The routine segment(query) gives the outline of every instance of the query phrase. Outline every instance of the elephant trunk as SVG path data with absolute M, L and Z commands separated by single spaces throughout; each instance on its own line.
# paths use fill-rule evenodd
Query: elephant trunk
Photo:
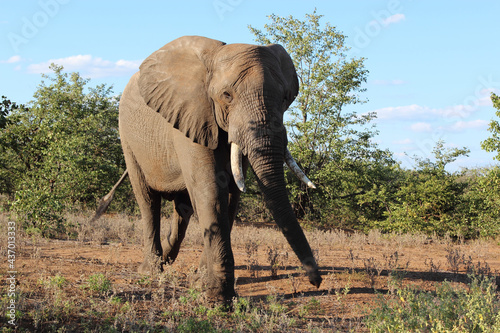
M 243 154 L 240 147 L 235 143 L 231 143 L 231 168 L 234 180 L 237 186 L 242 192 L 246 192 L 245 182 L 242 162 Z M 285 161 L 287 165 L 296 176 L 306 185 L 310 188 L 316 189 L 316 187 L 300 168 L 288 149 L 286 149 L 285 156 Z
M 256 139 L 259 143 L 252 145 L 252 147 L 259 147 L 248 151 L 248 155 L 249 161 L 255 173 L 266 203 L 280 229 L 301 262 L 308 275 L 310 282 L 318 288 L 322 280 L 319 273 L 317 264 L 315 260 L 311 249 L 302 229 L 299 224 L 290 204 L 285 184 L 283 164 L 286 149 L 283 146 L 287 140 L 276 136 L 272 138 L 264 136 Z
M 235 181 L 239 188 L 243 188 L 243 176 L 240 165 L 241 154 L 246 155 L 255 174 L 266 203 L 277 224 L 300 261 L 308 275 L 310 282 L 318 288 L 322 280 L 311 249 L 302 229 L 299 224 L 288 199 L 283 168 L 287 149 L 287 142 L 286 131 L 283 125 L 283 114 L 276 111 L 281 107 L 274 100 L 274 95 L 260 92 L 251 92 L 246 96 L 242 97 L 240 110 L 232 111 L 229 117 L 228 139 L 232 146 L 231 151 L 232 160 L 231 167 Z M 301 178 L 306 182 L 310 182 L 305 175 Z M 287 158 L 291 164 L 293 159 Z

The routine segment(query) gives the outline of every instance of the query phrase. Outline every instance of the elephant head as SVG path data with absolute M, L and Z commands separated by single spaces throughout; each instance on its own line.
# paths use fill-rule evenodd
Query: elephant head
M 272 215 L 305 268 L 311 283 L 319 287 L 322 280 L 309 245 L 289 203 L 285 184 L 283 167 L 284 161 L 310 186 L 314 186 L 299 169 L 287 149 L 287 136 L 283 121 L 283 115 L 298 93 L 299 85 L 293 62 L 281 45 L 260 46 L 241 44 L 229 44 L 202 37 L 182 37 L 166 45 L 147 58 L 140 67 L 139 87 L 141 95 L 148 106 L 160 114 L 170 123 L 194 142 L 215 150 L 221 145 L 231 144 L 231 166 L 236 183 L 240 189 L 244 190 L 244 180 L 241 165 L 243 155 L 248 158 Z

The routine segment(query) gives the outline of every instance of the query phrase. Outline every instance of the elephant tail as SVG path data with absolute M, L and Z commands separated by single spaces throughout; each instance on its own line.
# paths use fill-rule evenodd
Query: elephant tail
M 128 174 L 128 170 L 125 170 L 123 174 L 116 184 L 113 187 L 107 195 L 100 199 L 99 205 L 94 215 L 90 221 L 93 222 L 99 219 L 106 211 L 110 204 L 113 199 L 114 193 L 124 180 Z

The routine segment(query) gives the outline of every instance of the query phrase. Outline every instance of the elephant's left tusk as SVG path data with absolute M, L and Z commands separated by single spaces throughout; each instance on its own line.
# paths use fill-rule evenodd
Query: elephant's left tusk
M 316 187 L 300 168 L 288 149 L 286 149 L 285 156 L 285 161 L 288 166 L 295 175 L 305 184 L 310 188 L 315 189 L 316 189 Z
M 241 150 L 239 146 L 235 143 L 231 143 L 231 168 L 234 180 L 241 192 L 246 192 L 245 181 L 243 170 L 242 161 L 243 155 Z

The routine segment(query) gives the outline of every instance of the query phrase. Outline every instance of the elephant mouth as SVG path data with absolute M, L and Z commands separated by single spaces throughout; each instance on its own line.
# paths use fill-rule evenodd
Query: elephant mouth
M 231 151 L 230 155 L 231 161 L 231 170 L 236 184 L 240 191 L 245 192 L 246 190 L 242 159 L 243 161 L 243 154 L 241 149 L 237 143 L 231 142 Z M 288 149 L 286 148 L 284 161 L 290 169 L 304 184 L 310 188 L 315 189 L 316 187 L 300 168 Z

